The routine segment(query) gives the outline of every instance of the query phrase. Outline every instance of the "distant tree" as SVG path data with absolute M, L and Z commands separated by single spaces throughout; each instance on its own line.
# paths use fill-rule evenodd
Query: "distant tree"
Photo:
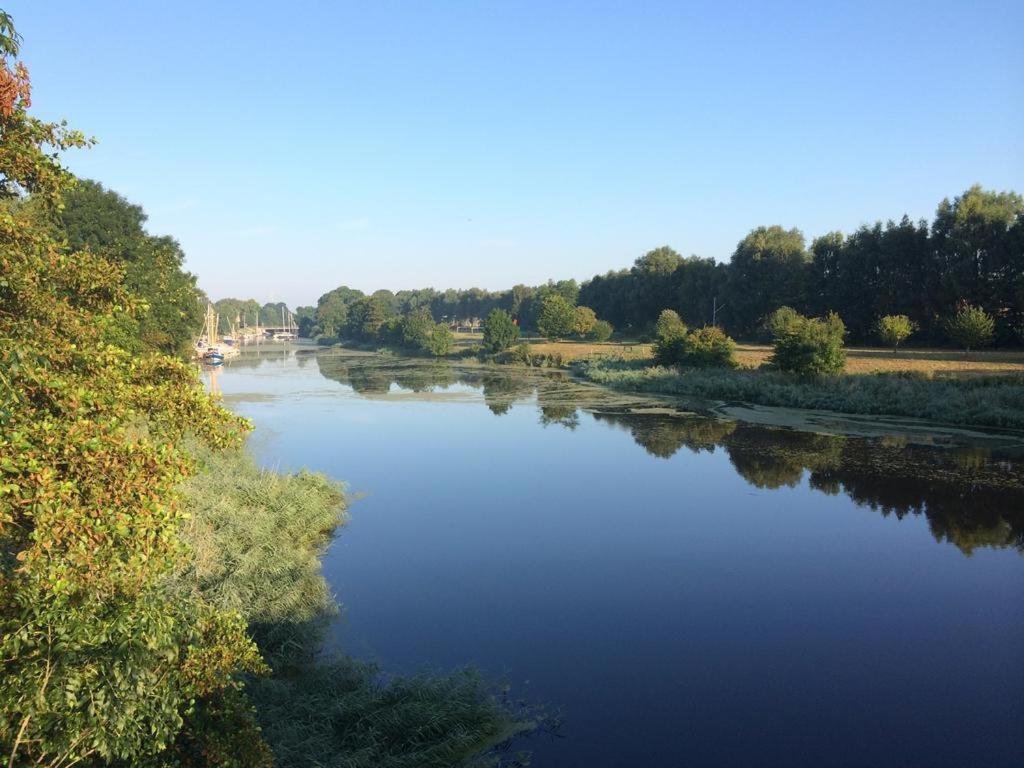
M 800 315 L 793 321 L 780 327 L 779 335 L 775 336 L 771 364 L 774 368 L 804 376 L 832 375 L 842 371 L 845 364 L 845 355 L 843 344 L 846 331 L 845 326 L 837 314 L 831 312 L 824 318 L 808 318 Z
M 585 306 L 578 306 L 574 308 L 573 331 L 578 336 L 582 337 L 588 334 L 594 326 L 597 320 L 594 310 Z
M 876 332 L 880 340 L 885 344 L 892 347 L 895 355 L 899 345 L 907 339 L 916 329 L 916 325 L 905 315 L 888 315 L 879 318 L 876 327 Z
M 448 355 L 454 344 L 454 337 L 449 327 L 443 323 L 437 323 L 432 330 L 430 336 L 428 343 L 428 349 L 435 357 L 442 357 Z
M 483 339 L 484 347 L 492 352 L 500 352 L 511 347 L 520 338 L 520 329 L 513 321 L 508 313 L 500 309 L 493 309 L 485 320 L 483 328 Z
M 648 252 L 635 260 L 634 269 L 637 273 L 647 275 L 659 275 L 666 276 L 671 274 L 682 264 L 683 260 L 679 253 L 667 246 L 662 246 Z
M 388 317 L 387 306 L 379 297 L 363 297 L 355 300 L 349 307 L 346 329 L 351 337 L 365 341 L 373 341 L 378 340 L 378 335 Z
M 607 341 L 612 335 L 614 331 L 612 324 L 607 321 L 602 319 L 598 319 L 593 326 L 588 334 L 589 339 L 599 342 Z
M 965 356 L 972 349 L 976 349 L 989 345 L 993 340 L 995 325 L 993 318 L 981 308 L 961 302 L 955 314 L 945 322 L 948 335 L 953 342 L 965 350 Z
M 682 355 L 680 360 L 681 364 L 701 367 L 735 367 L 736 363 L 734 356 L 736 346 L 734 341 L 719 328 L 714 326 L 706 326 L 689 332 L 686 336 L 682 346 Z
M 429 309 L 424 306 L 411 311 L 400 320 L 400 330 L 401 342 L 406 346 L 420 350 L 428 350 L 435 323 Z
M 737 246 L 729 264 L 728 313 L 736 332 L 749 335 L 754 332 L 769 312 L 782 305 L 799 307 L 806 304 L 806 291 L 810 270 L 811 256 L 806 250 L 803 234 L 797 229 L 786 230 L 779 226 L 754 228 Z
M 298 327 L 298 335 L 306 338 L 310 338 L 314 335 L 313 331 L 316 321 L 316 309 L 311 306 L 301 306 L 296 308 L 294 315 L 296 323 Z
M 548 294 L 542 299 L 537 320 L 537 326 L 540 333 L 547 338 L 555 340 L 567 337 L 573 332 L 573 325 L 575 318 L 574 306 L 559 293 L 554 292 Z
M 676 312 L 670 309 L 666 309 L 661 312 L 655 325 L 655 341 L 653 347 L 653 353 L 658 364 L 667 365 L 678 363 L 682 358 L 687 331 L 687 327 Z

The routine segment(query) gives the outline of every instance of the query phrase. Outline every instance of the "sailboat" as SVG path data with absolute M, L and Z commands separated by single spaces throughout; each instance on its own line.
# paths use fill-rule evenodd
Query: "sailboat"
M 196 343 L 195 353 L 197 357 L 206 362 L 216 365 L 220 365 L 227 356 L 233 357 L 239 354 L 238 349 L 226 345 L 222 347 L 217 340 L 217 331 L 219 324 L 219 315 L 215 312 L 212 304 L 209 302 L 204 323 L 203 335 Z
M 295 327 L 292 315 L 283 305 L 281 309 L 283 331 L 275 333 L 273 337 L 276 340 L 290 340 L 296 338 Z

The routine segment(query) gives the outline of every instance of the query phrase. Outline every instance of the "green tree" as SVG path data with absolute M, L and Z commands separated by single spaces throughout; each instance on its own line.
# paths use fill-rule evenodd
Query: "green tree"
M 428 350 L 435 323 L 429 309 L 425 307 L 420 307 L 410 312 L 401 319 L 401 341 L 407 346 L 419 350 Z
M 348 308 L 348 315 L 346 325 L 346 332 L 352 337 L 359 340 L 371 342 L 380 340 L 379 335 L 388 317 L 387 303 L 379 296 L 357 298 Z
M 514 322 L 508 313 L 500 309 L 493 309 L 485 320 L 483 328 L 483 342 L 486 349 L 492 352 L 501 352 L 513 346 L 518 340 L 520 336 L 520 329 Z
M 429 351 L 436 357 L 443 357 L 448 355 L 454 346 L 454 337 L 450 328 L 445 323 L 437 323 L 432 330 L 430 336 L 428 344 Z
M 965 356 L 972 349 L 977 349 L 988 345 L 992 342 L 995 326 L 993 318 L 981 308 L 962 302 L 953 316 L 947 320 L 946 325 L 947 333 L 952 341 L 965 350 Z
M 57 161 L 55 152 L 88 144 L 81 134 L 30 116 L 28 71 L 8 60 L 18 50 L 9 15 L 0 15 L 0 195 L 30 194 L 33 205 L 17 207 L 0 218 L 0 452 L 0 738 L 8 765 L 180 765 L 189 759 L 178 748 L 198 754 L 233 743 L 250 745 L 237 759 L 257 767 L 271 762 L 240 689 L 239 675 L 265 669 L 240 617 L 168 590 L 169 580 L 185 554 L 178 534 L 184 518 L 176 489 L 196 467 L 183 446 L 188 436 L 213 448 L 240 443 L 246 423 L 218 407 L 201 389 L 191 366 L 143 345 L 137 354 L 111 343 L 145 303 L 125 281 L 125 262 L 88 249 L 75 251 L 53 235 L 61 230 L 59 206 L 73 179 Z
M 573 331 L 578 336 L 583 337 L 587 335 L 593 328 L 597 320 L 594 310 L 585 306 L 578 306 L 574 308 Z
M 130 293 L 142 300 L 139 311 L 131 321 L 124 335 L 136 341 L 134 352 L 144 347 L 182 356 L 191 349 L 193 337 L 203 324 L 195 277 L 183 270 L 184 253 L 174 238 L 150 236 L 144 228 L 146 216 L 142 209 L 95 181 L 81 180 L 64 193 L 64 204 L 57 215 L 56 226 L 73 250 L 89 249 L 124 267 L 122 282 Z
M 588 334 L 589 339 L 599 342 L 604 342 L 611 338 L 614 331 L 612 324 L 607 321 L 602 319 L 598 319 L 593 326 Z
M 663 309 L 660 314 L 655 324 L 655 341 L 653 347 L 653 353 L 657 362 L 662 365 L 669 365 L 677 363 L 682 359 L 685 339 L 688 329 L 674 309 Z
M 784 305 L 802 307 L 806 302 L 806 293 L 811 257 L 806 250 L 803 234 L 797 229 L 786 230 L 779 226 L 757 227 L 739 243 L 732 256 L 729 267 L 728 315 L 737 333 L 748 335 L 754 332 L 765 317 L 776 308 Z
M 573 332 L 573 325 L 575 318 L 574 307 L 560 293 L 550 293 L 542 299 L 537 321 L 537 327 L 541 334 L 550 339 L 555 340 L 567 337 Z
M 876 332 L 880 340 L 885 344 L 892 347 L 895 355 L 899 345 L 905 341 L 916 329 L 916 325 L 905 315 L 888 315 L 879 318 L 876 328 Z

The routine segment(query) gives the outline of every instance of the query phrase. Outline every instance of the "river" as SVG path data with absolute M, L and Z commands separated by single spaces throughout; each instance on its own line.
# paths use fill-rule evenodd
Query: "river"
M 265 465 L 283 469 L 309 468 L 348 482 L 352 516 L 324 557 L 324 572 L 343 607 L 332 637 L 343 651 L 403 673 L 471 665 L 562 721 L 555 734 L 537 733 L 521 744 L 540 768 L 635 766 L 1018 766 L 1024 750 L 1024 465 L 1013 445 L 929 447 L 919 435 L 867 439 L 759 427 L 693 415 L 673 402 L 624 396 L 536 372 L 417 362 L 293 346 L 245 353 L 215 374 L 228 406 L 256 423 L 250 445 Z

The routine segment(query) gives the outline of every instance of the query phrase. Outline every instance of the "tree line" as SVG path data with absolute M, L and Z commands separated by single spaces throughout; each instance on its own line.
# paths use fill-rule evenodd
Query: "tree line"
M 993 192 L 975 185 L 956 198 L 942 201 L 931 224 L 906 218 L 862 226 L 850 236 L 835 231 L 814 239 L 808 247 L 802 231 L 775 226 L 756 227 L 739 242 L 727 264 L 696 256 L 684 257 L 665 245 L 639 257 L 631 268 L 596 276 L 582 285 L 579 299 L 620 328 L 643 333 L 665 308 L 674 310 L 690 327 L 716 324 L 738 339 L 762 339 L 770 335 L 764 323 L 777 308 L 788 306 L 807 316 L 825 316 L 832 311 L 842 319 L 852 342 L 877 341 L 880 317 L 906 315 L 921 342 L 940 343 L 947 339 L 947 320 L 963 306 L 977 307 L 993 318 L 995 340 L 1001 344 L 1019 344 L 1024 336 L 1024 199 L 1016 192 Z
M 537 331 L 545 297 L 557 293 L 574 306 L 585 306 L 627 337 L 650 336 L 662 310 L 671 309 L 692 329 L 715 324 L 735 338 L 763 341 L 771 335 L 765 323 L 774 311 L 784 306 L 814 318 L 834 313 L 843 320 L 849 341 L 862 343 L 880 341 L 880 318 L 904 316 L 918 343 L 943 343 L 949 340 L 948 320 L 964 307 L 977 308 L 993 319 L 993 340 L 1000 345 L 1020 344 L 1024 338 L 1024 199 L 1016 192 L 994 192 L 975 185 L 959 196 L 941 201 L 931 223 L 903 218 L 863 226 L 850 235 L 832 231 L 808 242 L 801 231 L 776 225 L 755 227 L 737 245 L 728 263 L 698 256 L 684 257 L 666 245 L 639 256 L 631 267 L 595 276 L 579 285 L 575 280 L 550 281 L 542 286 L 517 285 L 507 290 L 379 290 L 368 295 L 344 285 L 322 295 L 314 307 L 300 307 L 296 313 L 305 335 L 336 336 L 350 328 L 353 304 L 362 313 L 370 303 L 373 316 L 402 315 L 425 306 L 436 322 L 483 319 L 496 308 L 508 313 L 524 331 Z

